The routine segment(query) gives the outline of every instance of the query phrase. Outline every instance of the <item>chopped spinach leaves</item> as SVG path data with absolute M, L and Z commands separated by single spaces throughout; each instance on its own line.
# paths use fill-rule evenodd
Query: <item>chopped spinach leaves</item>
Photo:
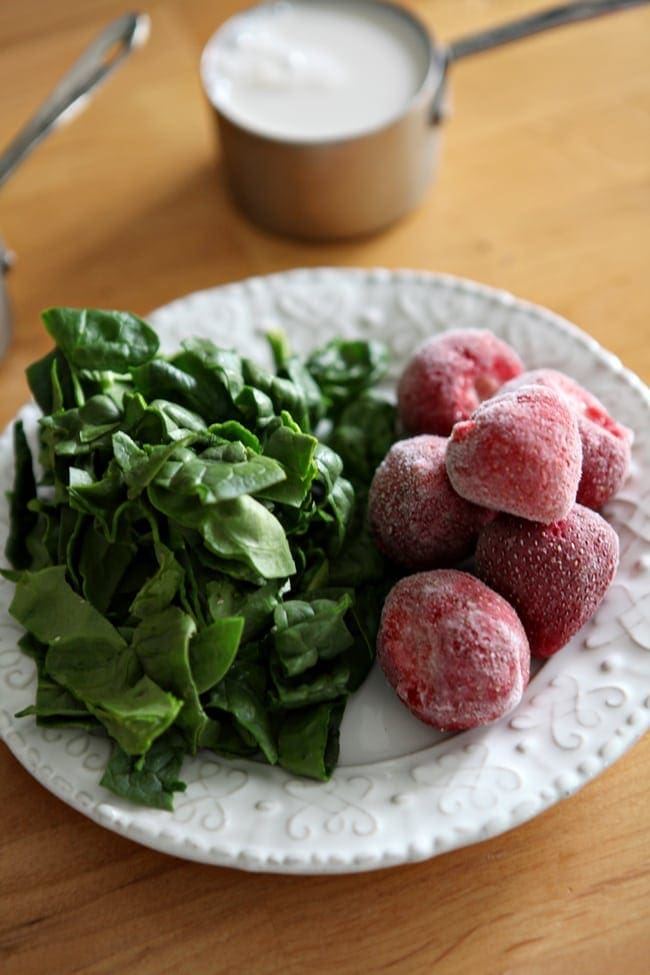
M 256 756 L 296 774 L 326 781 L 336 765 L 340 722 L 347 699 L 363 680 L 372 663 L 382 595 L 389 585 L 389 570 L 368 538 L 366 495 L 375 469 L 395 436 L 395 407 L 372 392 L 388 364 L 385 349 L 372 342 L 330 342 L 303 360 L 292 354 L 283 332 L 269 335 L 274 372 L 205 339 L 188 339 L 174 356 L 161 356 L 155 331 L 134 314 L 89 309 L 51 308 L 42 315 L 56 348 L 28 369 L 28 381 L 40 410 L 38 458 L 33 457 L 21 422 L 14 430 L 15 478 L 11 495 L 6 577 L 17 584 L 10 611 L 26 630 L 20 647 L 37 662 L 35 702 L 22 712 L 43 725 L 81 728 L 112 739 L 112 753 L 100 783 L 126 800 L 171 810 L 185 756 L 206 747 L 226 756 Z

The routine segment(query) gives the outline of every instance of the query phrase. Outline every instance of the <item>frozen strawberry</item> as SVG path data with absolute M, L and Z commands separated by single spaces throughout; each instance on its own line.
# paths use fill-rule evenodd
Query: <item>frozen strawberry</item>
M 407 364 L 398 385 L 398 412 L 405 430 L 411 434 L 429 433 L 448 436 L 454 424 L 460 420 L 468 418 L 480 403 L 494 394 L 505 382 L 523 372 L 524 366 L 514 349 L 485 329 L 459 329 L 435 335 L 418 350 Z
M 401 700 L 419 719 L 440 730 L 452 731 L 466 729 L 489 723 L 501 717 L 517 705 L 529 678 L 530 652 L 525 631 L 513 608 L 499 595 L 470 574 L 452 569 L 441 569 L 408 576 L 399 581 L 389 593 L 382 613 L 377 648 L 380 666 Z
M 544 523 L 554 522 L 566 516 L 575 501 L 581 471 L 582 451 L 576 416 L 564 398 L 553 390 L 540 385 L 528 385 L 508 393 L 500 394 L 480 405 L 470 419 L 455 424 L 447 445 L 446 464 L 452 486 L 461 496 L 479 505 Z
M 425 569 L 449 565 L 465 558 L 473 549 L 480 529 L 494 514 L 461 498 L 451 487 L 445 466 L 446 438 L 430 435 L 421 435 L 394 443 L 375 473 L 369 492 L 369 516 L 371 529 L 378 548 L 391 559 L 410 570 Z
M 615 531 L 597 512 L 576 504 L 566 518 L 553 524 L 543 525 L 505 515 L 499 515 L 480 534 L 476 552 L 476 571 L 482 580 L 497 591 L 514 606 L 525 628 L 533 656 L 548 657 L 564 646 L 591 617 L 602 600 L 614 576 L 618 562 L 619 545 Z
M 628 474 L 633 436 L 632 431 L 615 421 L 601 402 L 575 380 L 561 372 L 550 369 L 539 369 L 524 373 L 506 384 L 500 392 L 515 389 L 524 384 L 537 383 L 554 389 L 563 394 L 576 414 L 582 446 L 582 472 L 577 494 L 577 501 L 585 506 L 598 510 L 617 493 Z

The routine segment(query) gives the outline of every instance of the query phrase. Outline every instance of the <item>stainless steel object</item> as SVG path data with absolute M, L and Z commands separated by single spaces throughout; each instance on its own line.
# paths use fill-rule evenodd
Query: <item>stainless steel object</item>
M 425 27 L 416 17 L 394 3 L 383 3 L 395 16 L 408 19 L 428 49 L 428 67 L 416 92 L 399 119 L 365 134 L 336 140 L 306 141 L 279 139 L 254 132 L 229 117 L 227 109 L 210 99 L 204 76 L 204 88 L 214 112 L 220 140 L 225 173 L 235 198 L 251 220 L 275 232 L 306 239 L 331 239 L 352 237 L 377 232 L 414 208 L 426 190 L 435 171 L 440 125 L 443 118 L 449 66 L 462 58 L 549 29 L 644 4 L 650 0 L 592 0 L 553 7 L 444 45 L 437 45 Z M 345 4 L 345 0 L 330 0 L 330 5 Z M 356 1 L 375 5 L 374 0 Z
M 95 38 L 41 106 L 0 155 L 0 186 L 25 157 L 52 129 L 70 120 L 87 105 L 91 94 L 113 71 L 131 51 L 139 47 L 146 41 L 149 31 L 149 19 L 146 15 L 131 13 L 122 16 L 110 24 Z M 9 343 L 11 331 L 11 318 L 5 278 L 12 261 L 0 237 L 0 358 L 4 353 Z

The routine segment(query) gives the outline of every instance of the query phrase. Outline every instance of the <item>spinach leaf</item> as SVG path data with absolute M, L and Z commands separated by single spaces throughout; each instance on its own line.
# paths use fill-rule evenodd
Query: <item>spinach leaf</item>
M 115 513 L 126 499 L 124 480 L 116 463 L 111 460 L 100 478 L 95 479 L 93 474 L 81 468 L 72 465 L 68 471 L 68 484 L 65 493 L 69 504 L 72 509 L 85 513 L 96 518 L 107 533 L 111 533 Z
M 256 454 L 261 453 L 261 447 L 259 439 L 254 433 L 241 423 L 235 420 L 230 420 L 220 423 L 210 424 L 209 433 L 221 440 L 231 442 L 240 443 L 248 450 Z
M 279 375 L 288 380 L 299 390 L 306 406 L 309 425 L 304 424 L 306 430 L 314 429 L 318 422 L 323 417 L 325 410 L 321 391 L 306 365 L 299 357 L 291 354 L 288 343 L 286 333 L 280 330 L 272 330 L 267 333 L 267 337 L 272 353 L 275 367 Z
M 234 662 L 239 646 L 244 626 L 244 619 L 240 617 L 224 617 L 218 619 L 194 636 L 190 645 L 190 661 L 192 676 L 199 693 L 203 693 L 209 690 L 222 680 Z
M 295 507 L 301 507 L 318 471 L 314 458 L 318 445 L 316 438 L 302 432 L 287 413 L 283 413 L 268 430 L 263 447 L 264 457 L 273 458 L 282 465 L 285 475 L 283 480 L 263 492 L 264 497 Z
M 247 732 L 254 743 L 261 751 L 269 764 L 276 764 L 278 757 L 277 747 L 268 712 L 254 669 L 243 665 L 232 667 L 226 676 L 210 693 L 207 700 L 206 707 L 226 712 L 232 715 L 241 731 Z
M 131 366 L 138 366 L 152 359 L 158 350 L 159 342 L 157 335 L 143 320 L 128 312 L 90 309 L 51 308 L 43 312 L 42 319 L 46 328 L 69 363 L 76 369 L 103 370 L 126 373 Z
M 130 371 L 135 391 L 139 393 L 145 401 L 171 401 L 196 412 L 202 417 L 210 413 L 210 396 L 201 390 L 200 385 L 195 378 L 165 359 L 156 358 Z
M 235 407 L 244 422 L 253 429 L 263 429 L 265 425 L 272 421 L 274 417 L 274 405 L 272 399 L 266 392 L 251 385 L 245 385 L 235 399 Z
M 265 579 L 280 578 L 290 575 L 296 570 L 282 526 L 266 507 L 248 495 L 215 504 L 203 504 L 198 500 L 179 495 L 168 489 L 152 484 L 148 490 L 148 497 L 155 508 L 186 527 L 194 529 L 200 534 L 208 550 L 227 560 L 242 561 Z
M 22 717 L 32 715 L 36 717 L 39 724 L 44 724 L 68 727 L 72 726 L 84 728 L 96 732 L 101 726 L 88 709 L 65 688 L 59 684 L 46 674 L 43 667 L 39 667 L 37 689 L 35 703 L 22 710 L 17 716 Z
M 66 357 L 56 348 L 27 367 L 26 372 L 27 382 L 34 399 L 44 415 L 48 415 L 58 410 L 81 405 L 76 396 L 77 391 Z
M 274 646 L 276 655 L 287 676 L 294 676 L 314 666 L 319 660 L 332 658 L 346 650 L 354 641 L 344 621 L 345 616 L 352 603 L 351 595 L 344 593 L 337 601 L 330 599 L 315 599 L 309 602 L 298 600 L 285 601 L 276 608 L 274 615 Z
M 248 387 L 264 394 L 271 403 L 274 414 L 279 415 L 287 413 L 304 429 L 309 428 L 309 411 L 302 389 L 289 380 L 272 374 L 263 369 L 248 359 L 243 359 L 242 364 L 244 378 Z
M 111 602 L 126 571 L 139 549 L 134 539 L 127 537 L 117 540 L 108 539 L 104 532 L 98 530 L 94 523 L 85 520 L 78 523 L 85 529 L 81 535 L 80 554 L 74 560 L 78 565 L 78 573 L 81 580 L 81 587 L 84 597 L 97 609 L 104 614 L 108 612 Z M 66 560 L 69 564 L 73 559 L 69 555 Z
M 128 487 L 127 496 L 134 499 L 159 475 L 160 471 L 173 455 L 177 453 L 180 447 L 191 440 L 193 435 L 189 433 L 179 441 L 175 440 L 169 443 L 150 446 L 146 444 L 143 449 L 123 431 L 118 431 L 112 435 L 112 443 L 114 458 L 125 482 Z
M 207 601 L 211 618 L 215 621 L 233 616 L 241 617 L 243 621 L 242 641 L 247 642 L 257 638 L 271 625 L 273 610 L 280 604 L 280 581 L 272 580 L 261 585 L 245 587 L 224 576 L 219 579 L 213 579 L 206 583 Z
M 194 680 L 190 660 L 190 643 L 196 633 L 196 625 L 190 616 L 177 607 L 172 606 L 142 620 L 135 629 L 132 646 L 145 673 L 158 685 L 182 701 L 183 705 L 176 722 L 186 735 L 191 753 L 196 751 L 206 717 L 199 699 L 199 693 Z
M 341 459 L 336 453 L 323 443 L 318 443 L 314 455 L 318 470 L 318 479 L 323 493 L 318 505 L 318 515 L 323 520 L 331 522 L 336 526 L 336 530 L 331 539 L 330 548 L 332 552 L 339 552 L 346 536 L 347 526 L 352 513 L 354 502 L 354 489 L 351 483 L 342 476 L 343 464 Z
M 44 666 L 47 674 L 85 704 L 127 752 L 144 753 L 153 740 L 172 723 L 182 704 L 144 676 L 139 678 L 140 667 L 136 656 L 120 634 L 102 614 L 73 591 L 65 580 L 65 567 L 54 566 L 35 573 L 23 572 L 9 610 L 37 640 L 48 645 Z
M 201 405 L 200 413 L 211 418 L 211 422 L 231 418 L 233 411 L 234 400 L 245 385 L 240 357 L 232 352 L 218 348 L 208 339 L 193 338 L 183 341 L 183 351 L 172 358 L 173 365 L 194 378 L 200 393 L 195 402 Z
M 377 468 L 396 439 L 396 406 L 371 394 L 365 393 L 345 407 L 328 440 L 328 444 L 341 458 L 346 476 L 358 486 L 369 485 Z
M 110 397 L 102 395 L 93 397 L 86 401 L 83 406 L 55 413 L 42 419 L 43 441 L 53 453 L 62 457 L 87 455 L 100 448 L 108 449 L 111 432 L 116 429 L 120 421 L 121 415 L 119 409 Z
M 389 363 L 387 348 L 379 342 L 332 340 L 311 354 L 307 359 L 306 366 L 322 393 L 334 406 L 338 407 L 353 400 L 366 390 L 375 385 L 386 373 Z
M 345 661 L 338 661 L 325 670 L 316 670 L 313 674 L 308 671 L 296 679 L 288 679 L 279 666 L 270 665 L 274 686 L 269 699 L 275 710 L 284 711 L 348 696 L 351 674 L 349 667 Z
M 330 777 L 338 759 L 340 725 L 344 709 L 344 703 L 335 701 L 310 708 L 289 712 L 280 728 L 278 738 L 278 761 L 283 768 L 297 775 L 305 776 L 326 782 Z
M 197 495 L 203 504 L 208 505 L 241 497 L 247 494 L 257 494 L 263 492 L 270 487 L 286 480 L 286 474 L 281 464 L 269 457 L 253 455 L 236 462 L 209 458 L 205 454 L 197 457 L 167 461 L 155 476 L 155 483 L 179 495 Z
M 100 784 L 115 794 L 137 804 L 169 811 L 173 809 L 173 797 L 175 792 L 184 792 L 187 785 L 178 779 L 185 753 L 185 744 L 181 735 L 171 730 L 156 740 L 144 756 L 136 757 L 127 753 L 117 745 L 114 745 L 111 757 L 104 771 Z
M 57 644 L 63 639 L 70 641 L 86 641 L 91 645 L 98 643 L 119 652 L 125 644 L 119 633 L 107 619 L 88 602 L 75 593 L 67 583 L 65 565 L 55 565 L 35 572 L 25 571 L 20 575 L 10 607 L 10 612 L 36 639 L 45 644 Z M 77 662 L 82 674 L 86 668 L 83 658 Z
M 176 699 L 172 694 L 162 691 L 160 687 L 146 676 L 142 676 L 134 685 L 97 700 L 86 701 L 89 710 L 100 720 L 111 736 L 126 753 L 133 755 L 141 755 L 147 753 L 156 739 L 172 725 L 182 708 L 182 702 Z
M 148 403 L 140 393 L 131 391 L 123 397 L 122 406 L 124 414 L 122 432 L 127 434 L 139 444 L 152 446 L 172 441 L 189 431 L 200 433 L 206 431 L 206 425 L 198 414 L 176 403 L 160 398 Z
M 170 605 L 179 590 L 185 575 L 184 569 L 170 549 L 159 542 L 155 544 L 154 549 L 158 564 L 157 570 L 145 579 L 138 591 L 130 606 L 130 611 L 134 616 L 144 619 L 159 613 Z
M 36 482 L 33 470 L 32 454 L 25 435 L 23 421 L 17 421 L 13 428 L 13 438 L 15 465 L 13 487 L 9 497 L 9 532 L 4 553 L 11 564 L 18 569 L 26 569 L 30 567 L 32 558 L 28 545 L 29 538 L 36 527 L 38 519 L 37 514 L 30 505 L 36 494 Z

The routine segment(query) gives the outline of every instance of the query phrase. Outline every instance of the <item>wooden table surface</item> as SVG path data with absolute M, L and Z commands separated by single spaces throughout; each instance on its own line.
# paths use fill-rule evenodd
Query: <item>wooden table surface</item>
M 23 367 L 50 347 L 38 314 L 49 305 L 120 307 L 143 313 L 184 293 L 253 275 L 308 265 L 407 267 L 449 272 L 487 282 L 549 307 L 577 323 L 643 378 L 650 380 L 650 8 L 634 10 L 542 36 L 460 63 L 452 69 L 453 106 L 438 179 L 417 211 L 380 236 L 342 244 L 305 245 L 261 232 L 240 216 L 223 187 L 211 119 L 199 86 L 197 66 L 202 45 L 222 20 L 245 5 L 241 0 L 148 0 L 152 37 L 97 95 L 85 113 L 52 135 L 0 191 L 0 229 L 18 258 L 9 278 L 15 326 L 12 348 L 0 367 L 0 422 L 4 425 L 27 397 Z M 650 956 L 649 736 L 583 790 L 513 832 L 420 864 L 342 877 L 287 877 L 251 874 L 186 862 L 143 848 L 88 821 L 39 786 L 2 745 L 0 754 L 0 972 L 37 973 L 289 972 L 506 973 L 646 973 Z M 0 4 L 0 141 L 7 142 L 101 25 L 126 9 L 119 0 L 7 0 Z M 538 7 L 528 0 L 413 0 L 412 5 L 443 40 Z

